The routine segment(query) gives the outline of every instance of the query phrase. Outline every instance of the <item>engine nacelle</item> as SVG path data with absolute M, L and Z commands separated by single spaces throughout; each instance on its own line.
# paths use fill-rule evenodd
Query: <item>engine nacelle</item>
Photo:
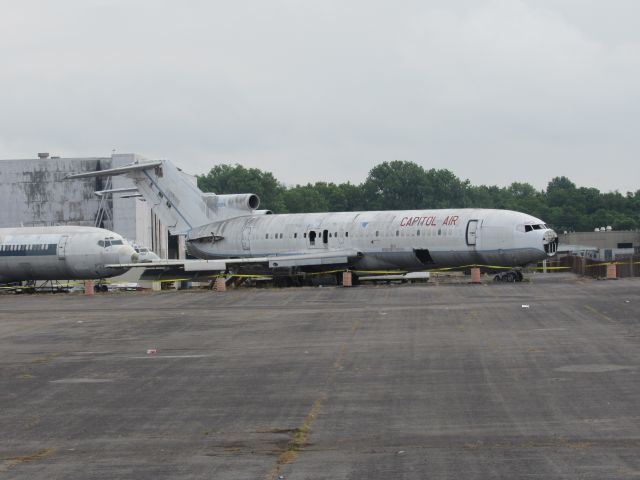
M 221 214 L 226 210 L 231 210 L 248 212 L 252 212 L 258 208 L 260 204 L 260 200 L 258 196 L 254 194 L 226 194 L 220 195 L 209 193 L 205 193 L 203 197 L 208 208 L 210 210 L 216 214 Z

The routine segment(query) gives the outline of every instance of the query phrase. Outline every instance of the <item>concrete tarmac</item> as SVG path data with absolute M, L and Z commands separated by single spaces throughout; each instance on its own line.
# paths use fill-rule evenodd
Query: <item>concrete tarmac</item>
M 640 279 L 601 281 L 558 274 L 532 276 L 532 281 L 518 284 L 365 286 L 350 288 L 239 289 L 221 293 L 207 291 L 103 294 L 90 297 L 74 294 L 0 295 L 0 479 L 383 479 L 539 478 L 544 479 L 637 479 L 640 475 Z

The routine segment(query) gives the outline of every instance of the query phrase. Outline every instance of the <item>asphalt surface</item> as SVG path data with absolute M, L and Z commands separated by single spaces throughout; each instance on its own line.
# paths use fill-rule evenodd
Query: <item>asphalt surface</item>
M 378 286 L 274 289 L 241 289 L 224 293 L 208 292 L 115 293 L 85 297 L 79 294 L 0 295 L 0 479 L 204 479 L 423 479 L 523 478 L 638 479 L 640 473 L 640 279 L 597 281 L 559 274 L 535 276 L 532 282 L 519 284 Z

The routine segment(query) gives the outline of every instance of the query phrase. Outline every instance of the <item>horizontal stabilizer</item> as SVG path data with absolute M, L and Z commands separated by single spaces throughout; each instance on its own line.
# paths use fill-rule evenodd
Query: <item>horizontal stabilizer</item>
M 130 172 L 147 170 L 162 166 L 162 161 L 151 161 L 153 162 L 135 163 L 116 168 L 80 173 L 74 174 L 70 174 L 65 177 L 67 179 L 88 178 L 93 177 L 112 176 L 124 174 Z
M 97 191 L 93 193 L 98 196 L 102 196 L 106 194 L 123 193 L 125 193 L 138 192 L 138 191 L 137 187 L 133 187 L 129 188 L 124 188 L 108 189 Z

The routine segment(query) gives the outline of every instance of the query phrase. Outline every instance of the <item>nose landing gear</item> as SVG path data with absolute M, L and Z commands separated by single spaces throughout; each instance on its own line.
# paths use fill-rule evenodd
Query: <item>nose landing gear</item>
M 510 283 L 523 281 L 524 278 L 522 272 L 519 270 L 512 270 L 508 271 L 499 273 L 494 276 L 494 282 L 508 282 Z

